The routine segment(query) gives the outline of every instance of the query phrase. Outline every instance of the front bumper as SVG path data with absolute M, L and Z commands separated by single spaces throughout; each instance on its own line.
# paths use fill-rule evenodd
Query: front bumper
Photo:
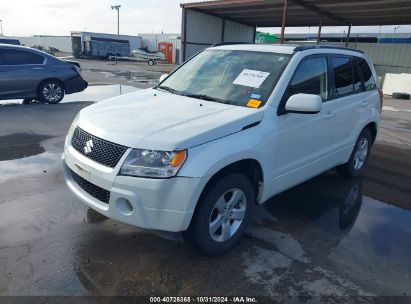
M 188 228 L 198 199 L 202 190 L 200 178 L 177 177 L 168 179 L 154 179 L 118 176 L 118 172 L 127 154 L 123 158 L 114 169 L 108 168 L 95 163 L 78 152 L 69 145 L 62 156 L 63 160 L 64 174 L 66 182 L 71 191 L 83 201 L 86 205 L 109 218 L 145 229 L 160 230 L 174 232 L 183 231 Z M 73 172 L 93 185 L 110 192 L 108 205 L 87 192 L 73 179 Z

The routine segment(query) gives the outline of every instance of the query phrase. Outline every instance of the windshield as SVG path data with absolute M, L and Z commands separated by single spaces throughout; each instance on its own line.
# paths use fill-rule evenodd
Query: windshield
M 278 80 L 281 73 L 288 62 L 289 55 L 265 52 L 218 50 L 209 49 L 199 54 L 193 58 L 165 80 L 156 88 L 166 90 L 172 93 L 208 100 L 241 106 L 259 108 L 265 104 Z

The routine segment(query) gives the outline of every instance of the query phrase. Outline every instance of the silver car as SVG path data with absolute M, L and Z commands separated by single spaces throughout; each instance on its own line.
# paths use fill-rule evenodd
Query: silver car
M 83 91 L 89 84 L 81 77 L 79 65 L 72 62 L 66 62 L 48 54 L 31 48 L 13 45 L 0 44 L 0 100 L 13 99 L 23 99 L 27 100 L 35 99 L 45 103 L 55 104 L 60 102 L 64 97 L 64 95 Z

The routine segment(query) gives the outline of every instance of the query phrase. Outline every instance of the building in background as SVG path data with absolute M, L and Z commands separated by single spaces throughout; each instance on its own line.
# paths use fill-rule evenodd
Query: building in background
M 277 35 L 258 31 L 256 32 L 255 43 L 260 44 L 266 44 L 275 43 L 279 43 L 279 38 Z

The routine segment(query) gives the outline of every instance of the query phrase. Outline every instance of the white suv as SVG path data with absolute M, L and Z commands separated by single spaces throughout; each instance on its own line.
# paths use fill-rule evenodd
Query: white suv
M 80 111 L 69 130 L 63 156 L 65 177 L 69 188 L 88 206 L 107 217 L 142 228 L 175 232 L 183 231 L 184 239 L 205 254 L 214 255 L 228 250 L 238 242 L 250 219 L 254 206 L 283 191 L 334 167 L 344 176 L 355 177 L 361 173 L 377 133 L 383 97 L 377 86 L 377 77 L 370 59 L 359 51 L 331 47 L 228 44 L 211 47 L 196 55 L 169 75 L 162 77 L 159 86 L 99 102 Z

